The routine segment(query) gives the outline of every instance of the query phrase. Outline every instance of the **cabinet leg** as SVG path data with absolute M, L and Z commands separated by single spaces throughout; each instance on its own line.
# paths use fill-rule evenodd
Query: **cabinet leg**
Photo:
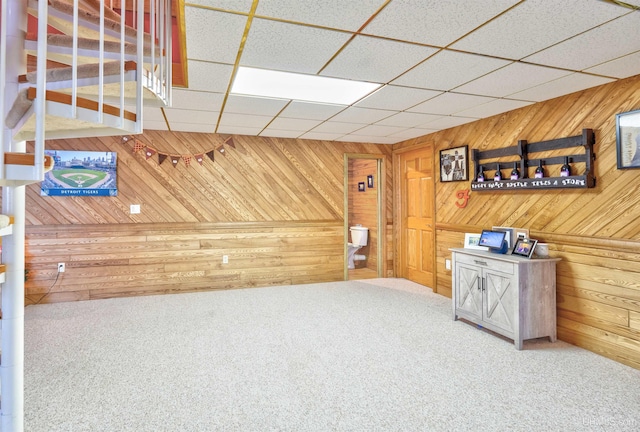
M 557 341 L 557 339 L 556 332 L 553 332 L 553 334 L 549 335 L 549 339 L 552 343 Z
M 522 350 L 523 346 L 523 341 L 520 339 L 516 339 L 515 341 L 514 339 L 515 348 L 518 350 Z

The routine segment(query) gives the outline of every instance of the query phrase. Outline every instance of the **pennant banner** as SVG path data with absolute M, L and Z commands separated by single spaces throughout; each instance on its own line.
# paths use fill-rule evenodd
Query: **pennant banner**
M 182 158 L 185 163 L 185 164 L 189 168 L 192 157 L 193 156 L 187 155 L 183 155 Z
M 201 165 L 202 165 L 204 156 L 204 154 L 197 154 L 199 155 L 195 155 L 196 161 Z
M 171 157 L 171 162 L 175 169 L 176 166 L 177 167 L 179 160 L 179 156 L 173 155 Z
M 146 147 L 145 151 L 145 155 L 147 160 L 155 154 L 156 154 L 156 150 L 152 149 L 153 148 Z
M 160 166 L 168 156 L 167 154 L 162 153 L 158 153 L 158 162 Z
M 136 153 L 143 149 L 145 147 L 143 143 L 137 140 L 135 140 L 135 142 L 133 152 Z
M 169 157 L 174 168 L 179 164 L 181 158 L 184 162 L 186 167 L 190 167 L 192 161 L 195 159 L 199 165 L 203 165 L 204 158 L 205 154 L 212 162 L 215 162 L 215 153 L 216 151 L 223 155 L 226 155 L 226 146 L 237 148 L 232 136 L 223 136 L 224 140 L 222 144 L 206 152 L 197 154 L 177 155 L 159 152 L 158 150 L 145 144 L 132 136 L 121 136 L 121 142 L 125 144 L 133 141 L 133 153 L 137 153 L 142 150 L 144 151 L 145 159 L 148 160 L 157 154 L 158 158 L 158 164 L 161 165 Z

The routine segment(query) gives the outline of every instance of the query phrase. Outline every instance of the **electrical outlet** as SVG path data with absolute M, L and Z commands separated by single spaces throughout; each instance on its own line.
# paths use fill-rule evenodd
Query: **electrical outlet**
M 222 258 L 222 263 L 224 264 L 228 264 L 229 260 L 228 259 L 228 255 L 223 255 Z
M 58 272 L 60 273 L 65 272 L 65 263 L 58 263 Z
M 130 207 L 130 214 L 140 214 L 141 210 L 140 208 L 140 204 L 131 204 Z
M 446 259 L 445 262 L 445 266 L 446 270 L 451 270 L 451 261 L 450 259 Z

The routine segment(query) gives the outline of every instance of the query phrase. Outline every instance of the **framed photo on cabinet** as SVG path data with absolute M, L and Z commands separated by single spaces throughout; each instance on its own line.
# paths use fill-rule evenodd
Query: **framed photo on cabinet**
M 465 181 L 469 181 L 469 168 L 468 145 L 467 145 L 444 150 L 440 150 L 440 182 Z
M 616 137 L 617 159 L 617 169 L 640 168 L 640 110 L 633 111 L 622 113 L 616 115 Z

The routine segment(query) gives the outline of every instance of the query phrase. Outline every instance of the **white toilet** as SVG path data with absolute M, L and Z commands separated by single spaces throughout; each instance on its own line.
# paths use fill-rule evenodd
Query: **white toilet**
M 356 253 L 359 249 L 367 245 L 368 235 L 368 228 L 364 227 L 360 225 L 350 227 L 351 240 L 348 244 L 348 269 L 355 269 L 355 261 L 365 260 L 367 256 L 361 255 Z

